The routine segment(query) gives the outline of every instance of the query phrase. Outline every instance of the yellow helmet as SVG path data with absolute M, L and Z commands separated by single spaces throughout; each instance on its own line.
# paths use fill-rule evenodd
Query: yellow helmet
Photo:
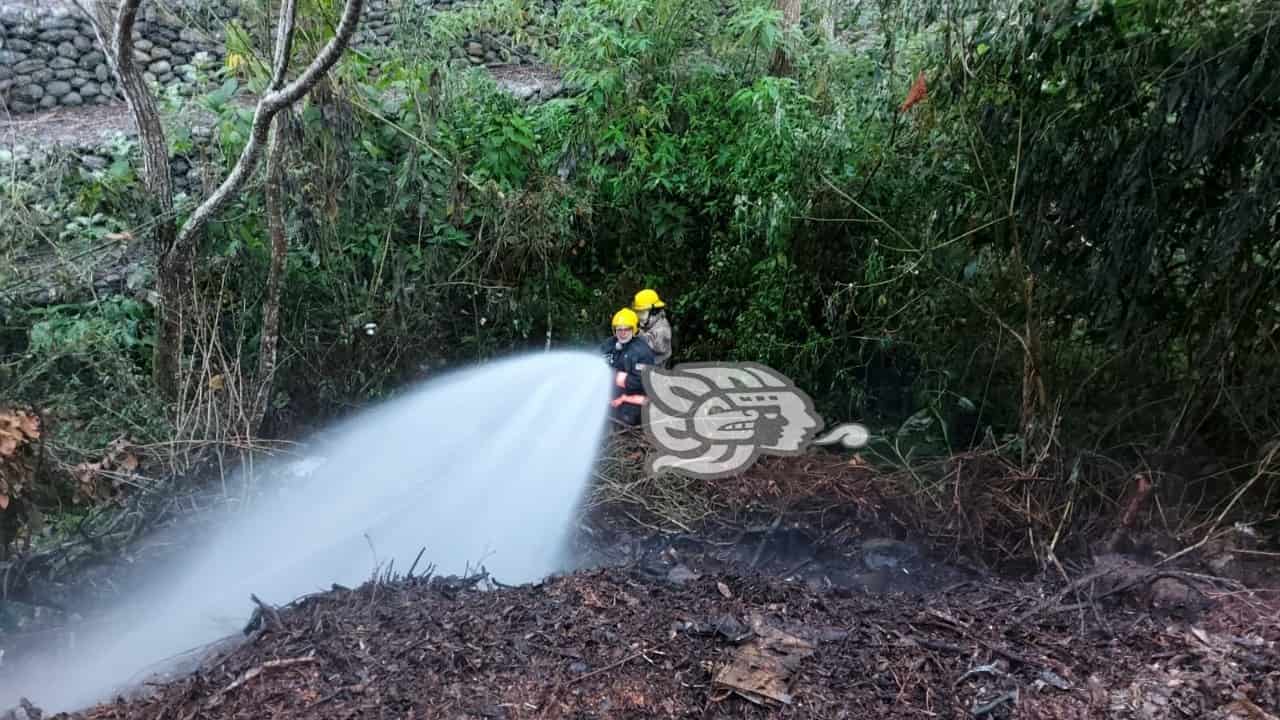
M 626 326 L 631 328 L 633 332 L 637 329 L 638 323 L 638 317 L 630 308 L 624 308 L 615 313 L 612 319 L 612 328 L 617 328 L 622 326 Z
M 665 307 L 655 290 L 649 289 L 643 289 L 635 295 L 632 307 L 633 310 L 639 311 Z

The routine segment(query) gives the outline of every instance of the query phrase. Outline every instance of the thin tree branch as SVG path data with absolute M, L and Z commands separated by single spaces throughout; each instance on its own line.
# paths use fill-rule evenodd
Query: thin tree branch
M 176 246 L 182 253 L 195 244 L 195 239 L 214 214 L 220 210 L 241 187 L 256 167 L 274 117 L 279 111 L 295 102 L 308 92 L 337 61 L 353 37 L 365 0 L 346 0 L 343 15 L 335 35 L 317 55 L 299 77 L 281 89 L 268 91 L 259 99 L 248 140 L 236 164 L 220 186 L 195 210 L 179 232 Z M 291 9 L 296 11 L 296 0 L 288 0 L 282 9 L 281 22 L 287 26 L 278 29 L 278 38 L 292 38 L 294 17 L 285 17 Z M 287 43 L 283 42 L 276 48 L 276 75 L 282 77 L 280 70 L 280 57 L 289 58 L 283 47 Z
M 292 45 L 296 22 L 297 0 L 285 0 L 281 7 L 278 25 L 272 77 L 270 86 L 270 90 L 278 90 L 284 82 L 292 52 Z

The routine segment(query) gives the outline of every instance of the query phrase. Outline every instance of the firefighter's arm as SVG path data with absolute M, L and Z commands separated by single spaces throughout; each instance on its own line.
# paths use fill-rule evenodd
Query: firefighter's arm
M 646 336 L 646 338 L 655 356 L 670 352 L 671 348 L 671 333 L 664 327 L 658 327 L 649 332 Z

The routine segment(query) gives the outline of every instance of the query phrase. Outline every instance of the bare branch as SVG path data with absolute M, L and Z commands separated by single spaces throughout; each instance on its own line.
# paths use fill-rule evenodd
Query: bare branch
M 269 89 L 273 91 L 278 89 L 283 85 L 292 51 L 292 44 L 296 20 L 297 0 L 284 0 L 280 10 L 280 17 L 278 22 L 272 80 Z
M 333 37 L 312 62 L 292 83 L 275 93 L 271 93 L 263 101 L 277 109 L 295 102 L 311 89 L 328 70 L 334 65 L 346 48 L 355 32 L 363 4 L 363 0 L 347 0 L 342 17 Z
M 240 188 L 256 167 L 274 116 L 282 109 L 294 103 L 310 90 L 337 61 L 353 37 L 365 0 L 346 0 L 342 18 L 334 36 L 299 77 L 282 89 L 269 91 L 259 99 L 248 140 L 237 163 L 219 187 L 195 210 L 179 232 L 176 247 L 179 252 L 184 252 L 194 244 L 195 238 L 215 213 L 221 209 Z M 293 17 L 285 18 L 296 6 L 296 0 L 286 0 L 281 16 L 282 27 L 278 29 L 278 37 L 286 41 L 292 36 Z M 276 76 L 282 77 L 280 57 L 287 66 L 288 53 L 282 48 L 288 42 L 279 42 L 276 51 Z

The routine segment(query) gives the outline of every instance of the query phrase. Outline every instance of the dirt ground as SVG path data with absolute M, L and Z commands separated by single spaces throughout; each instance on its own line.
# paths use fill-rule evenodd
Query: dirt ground
M 925 596 L 816 591 L 765 577 L 690 575 L 661 579 L 636 567 L 585 571 L 529 586 L 487 588 L 483 577 L 406 579 L 329 592 L 264 615 L 243 643 L 208 660 L 197 674 L 161 685 L 147 697 L 124 699 L 64 718 L 103 720 L 186 718 L 618 718 L 662 717 L 945 718 L 1269 718 L 1280 709 L 1280 658 L 1277 625 L 1240 624 L 1241 612 L 1224 605 L 1191 622 L 1150 610 L 1144 587 L 1111 603 L 1068 612 L 1033 595 L 1033 588 L 987 582 L 968 582 Z
M 116 701 L 57 718 L 67 720 L 176 720 L 248 718 L 866 718 L 1073 718 L 1278 720 L 1280 713 L 1280 593 L 1255 591 L 1187 566 L 1159 568 L 1117 555 L 1099 556 L 1066 579 L 1002 579 L 980 568 L 948 562 L 924 544 L 883 522 L 864 467 L 837 455 L 762 461 L 744 476 L 705 486 L 700 496 L 669 480 L 664 484 L 610 470 L 611 483 L 597 488 L 578 529 L 575 570 L 537 584 L 513 587 L 484 576 L 385 578 L 257 612 L 242 636 L 232 637 L 197 662 L 122 691 Z M 37 707 L 12 710 L 10 718 L 43 717 Z M 635 462 L 625 449 L 604 462 Z
M 752 718 L 1071 718 L 1278 720 L 1280 714 L 1280 593 L 1248 590 L 1237 580 L 1214 577 L 1196 565 L 1157 567 L 1115 554 L 1070 567 L 1070 578 L 1014 580 L 938 557 L 927 545 L 881 522 L 863 470 L 835 457 L 763 462 L 746 477 L 723 482 L 697 497 L 671 481 L 618 480 L 582 520 L 576 541 L 577 571 L 531 586 L 503 587 L 499 578 L 403 578 L 330 591 L 260 615 L 246 637 L 234 637 L 190 673 L 154 678 L 144 692 L 61 718 L 81 720 L 280 718 Z M 192 506 L 189 517 L 175 507 L 175 521 L 119 560 L 40 593 L 88 616 L 92 607 L 68 603 L 129 583 L 127 569 L 181 561 L 184 546 L 198 542 L 197 520 L 212 522 L 211 510 Z M 65 633 L 58 619 L 30 644 L 48 646 Z M 0 669 L 21 661 L 22 647 L 8 637 Z M 32 706 L 15 710 L 7 718 L 41 718 Z

